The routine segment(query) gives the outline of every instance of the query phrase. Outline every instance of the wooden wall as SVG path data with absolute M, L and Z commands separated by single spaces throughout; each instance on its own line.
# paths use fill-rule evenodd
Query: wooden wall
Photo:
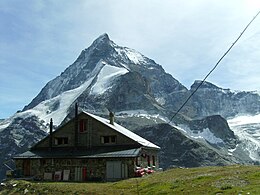
M 93 147 L 97 146 L 118 145 L 138 145 L 138 143 L 116 131 L 95 119 L 83 113 L 79 115 L 79 121 L 85 118 L 88 122 L 87 127 L 87 131 L 83 132 L 78 132 L 78 146 L 82 146 L 90 148 Z M 52 146 L 55 147 L 74 147 L 75 145 L 75 125 L 74 120 L 72 120 L 66 124 L 55 131 L 53 133 Z M 104 136 L 116 136 L 116 143 L 101 143 L 101 137 Z M 50 142 L 49 136 L 43 140 L 37 144 L 36 144 L 35 148 L 42 148 L 49 147 L 49 140 Z M 68 143 L 66 144 L 59 145 L 55 144 L 55 139 L 57 139 L 58 138 L 68 138 Z

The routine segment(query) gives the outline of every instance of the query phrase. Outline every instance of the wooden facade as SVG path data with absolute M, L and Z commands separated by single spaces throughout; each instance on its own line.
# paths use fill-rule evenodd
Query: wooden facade
M 144 139 L 114 122 L 113 115 L 110 113 L 110 120 L 105 119 L 86 112 L 77 114 L 77 110 L 75 117 L 55 131 L 52 130 L 52 120 L 50 126 L 50 134 L 45 138 L 39 142 L 28 151 L 14 157 L 16 164 L 16 168 L 21 171 L 23 176 L 36 177 L 40 179 L 53 180 L 86 181 L 111 181 L 134 177 L 136 172 L 136 167 L 157 169 L 159 167 L 158 158 L 158 152 L 160 148 L 154 144 Z

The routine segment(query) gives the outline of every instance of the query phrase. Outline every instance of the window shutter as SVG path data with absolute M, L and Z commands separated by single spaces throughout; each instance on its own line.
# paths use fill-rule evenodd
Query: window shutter
M 81 133 L 87 131 L 88 120 L 86 119 L 81 119 L 79 122 L 79 132 Z

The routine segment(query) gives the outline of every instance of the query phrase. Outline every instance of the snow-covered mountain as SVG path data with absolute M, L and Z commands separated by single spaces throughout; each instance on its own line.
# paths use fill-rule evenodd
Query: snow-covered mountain
M 250 158 L 251 159 L 260 163 L 260 114 L 256 114 L 258 115 L 243 115 L 237 116 L 228 120 L 230 127 L 234 132 L 241 142 L 238 144 L 234 150 L 231 150 L 232 153 L 238 153 L 242 150 L 247 152 Z
M 259 144 L 259 139 L 255 137 L 259 132 L 259 126 L 252 126 L 255 130 L 248 130 L 248 139 L 244 139 L 238 129 L 242 126 L 234 126 L 230 118 L 229 123 L 234 131 L 231 131 L 225 118 L 234 116 L 238 114 L 248 114 L 255 115 L 260 113 L 260 95 L 255 92 L 234 92 L 228 89 L 222 89 L 206 81 L 180 113 L 170 123 L 169 119 L 201 81 L 195 81 L 190 90 L 189 90 L 169 74 L 158 64 L 135 50 L 117 45 L 109 39 L 108 34 L 103 34 L 95 40 L 91 46 L 83 50 L 74 63 L 58 76 L 46 84 L 40 92 L 23 110 L 4 120 L 0 120 L 0 146 L 1 150 L 0 164 L 14 154 L 23 151 L 45 136 L 48 131 L 48 125 L 51 117 L 56 127 L 71 116 L 76 101 L 80 108 L 94 114 L 105 116 L 109 110 L 116 113 L 117 121 L 131 130 L 139 132 L 145 132 L 144 137 L 153 137 L 162 123 L 168 123 L 180 133 L 172 133 L 167 125 L 167 133 L 156 134 L 157 138 L 163 142 L 165 150 L 169 150 L 174 142 L 182 144 L 187 142 L 199 148 L 195 152 L 208 150 L 209 155 L 206 159 L 202 158 L 203 154 L 195 155 L 199 163 L 193 163 L 194 166 L 203 165 L 212 165 L 217 157 L 221 158 L 220 164 L 258 160 L 256 156 L 250 153 L 255 141 Z M 172 158 L 176 159 L 179 153 L 170 152 L 173 156 L 161 159 L 166 167 L 171 165 L 168 161 Z M 180 134 L 182 141 L 178 141 L 178 137 L 172 138 L 165 142 L 165 136 L 174 136 Z M 244 156 L 240 160 L 237 152 L 239 147 L 243 148 Z M 179 165 L 190 158 L 190 155 L 184 155 Z M 185 153 L 190 147 L 186 146 L 180 153 Z M 149 132 L 146 126 L 157 129 Z M 3 174 L 3 169 L 1 169 L 0 174 Z M 139 130 L 145 128 L 145 131 Z
M 33 100 L 30 104 L 23 109 L 23 112 L 32 113 L 47 123 L 51 117 L 56 125 L 60 124 L 61 122 L 69 112 L 71 104 L 77 100 L 82 108 L 96 112 L 97 110 L 102 111 L 109 109 L 115 110 L 115 111 L 140 109 L 149 110 L 163 110 L 161 104 L 164 96 L 173 91 L 176 93 L 186 91 L 186 88 L 170 75 L 166 73 L 161 66 L 157 64 L 152 60 L 144 56 L 135 50 L 119 46 L 110 40 L 106 33 L 94 41 L 90 47 L 82 51 L 78 59 L 59 76 L 49 82 Z

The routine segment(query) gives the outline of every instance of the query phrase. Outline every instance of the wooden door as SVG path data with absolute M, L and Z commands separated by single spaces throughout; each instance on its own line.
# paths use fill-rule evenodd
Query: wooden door
M 29 159 L 25 159 L 23 162 L 23 166 L 24 176 L 30 176 L 31 174 L 31 161 Z

